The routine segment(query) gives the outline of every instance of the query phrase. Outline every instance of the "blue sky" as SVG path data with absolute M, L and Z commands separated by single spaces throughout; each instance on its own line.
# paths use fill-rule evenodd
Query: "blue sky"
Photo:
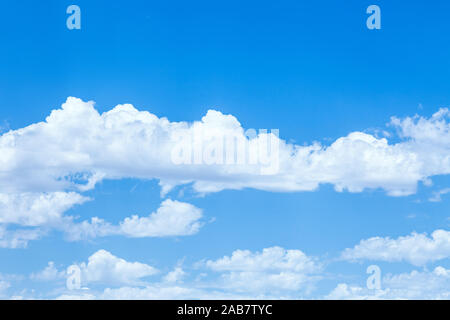
M 356 1 L 189 1 L 75 1 L 0 1 L 0 125 L 3 172 L 0 178 L 0 240 L 0 298 L 49 298 L 66 297 L 128 298 L 282 297 L 299 298 L 450 298 L 450 242 L 448 206 L 450 133 L 446 108 L 450 103 L 448 2 Z M 225 115 L 233 115 L 243 128 L 279 129 L 281 139 L 292 146 L 322 145 L 319 164 L 303 175 L 301 159 L 294 157 L 281 163 L 282 174 L 259 186 L 258 178 L 246 171 L 225 178 L 206 165 L 187 171 L 189 183 L 182 183 L 185 172 L 167 166 L 161 150 L 161 168 L 152 151 L 166 146 L 158 135 L 147 141 L 129 132 L 148 129 L 147 124 L 118 124 L 123 135 L 130 133 L 131 138 L 121 145 L 117 135 L 106 133 L 99 145 L 90 143 L 103 134 L 92 130 L 95 109 L 101 114 L 123 104 L 132 104 L 136 110 L 167 118 L 171 122 L 200 122 L 210 109 L 222 112 L 210 121 L 227 124 Z M 169 199 L 176 202 L 169 205 L 171 212 L 180 212 L 186 217 L 201 210 L 203 216 L 188 223 L 201 222 L 198 229 L 171 234 L 137 236 L 137 229 L 69 238 L 74 226 L 62 227 L 64 220 L 33 221 L 29 218 L 55 211 L 56 219 L 73 216 L 72 224 L 98 217 L 115 226 L 134 214 L 143 217 L 155 212 Z M 57 187 L 54 183 L 76 174 L 104 174 L 93 187 L 81 190 L 75 183 Z M 381 268 L 383 280 L 379 290 L 366 289 L 366 267 L 375 264 Z M 69 290 L 66 286 L 66 268 L 74 264 L 81 268 L 83 289 Z M 66 8 L 73 3 L 81 8 L 81 30 L 66 29 Z M 381 8 L 382 30 L 368 30 L 366 8 L 373 3 Z M 40 233 L 24 245 L 12 245 L 6 230 Z M 34 127 L 22 138 L 17 130 L 47 120 L 48 132 Z M 176 180 L 174 188 L 161 196 L 160 179 Z M 119 263 L 131 276 L 117 283 L 114 271 Z M 208 188 L 229 184 L 219 191 L 206 191 L 196 187 L 195 181 L 208 181 Z M 148 117 L 127 108 L 121 119 Z M 361 145 L 348 138 L 352 132 L 363 132 Z M 247 277 L 255 286 L 247 292 L 240 281 Z M 342 147 L 330 148 L 339 139 L 349 142 Z M 38 201 L 57 194 L 46 207 Z M 59 109 L 61 118 L 47 118 L 53 110 Z M 161 121 L 153 132 L 169 130 Z M 242 262 L 235 250 L 248 250 Z M 354 247 L 368 238 L 373 245 Z M 251 268 L 265 259 L 268 267 Z M 303 187 L 310 178 L 318 187 Z M 288 163 L 300 163 L 295 171 Z M 107 148 L 119 143 L 115 152 Z M 17 141 L 10 145 L 9 134 Z M 159 270 L 154 276 L 149 266 Z M 50 261 L 52 267 L 42 274 Z

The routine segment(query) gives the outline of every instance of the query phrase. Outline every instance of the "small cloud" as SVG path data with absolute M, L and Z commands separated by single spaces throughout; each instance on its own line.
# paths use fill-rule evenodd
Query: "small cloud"
M 47 266 L 46 268 L 45 268 L 41 271 L 37 273 L 33 273 L 29 276 L 32 280 L 43 281 L 53 281 L 64 278 L 65 276 L 65 272 L 63 271 L 58 271 L 56 267 L 54 266 L 54 262 L 50 261 Z
M 450 188 L 447 188 L 442 190 L 433 193 L 433 194 L 429 199 L 430 202 L 438 202 L 442 201 L 441 196 L 444 195 L 448 193 L 450 193 Z

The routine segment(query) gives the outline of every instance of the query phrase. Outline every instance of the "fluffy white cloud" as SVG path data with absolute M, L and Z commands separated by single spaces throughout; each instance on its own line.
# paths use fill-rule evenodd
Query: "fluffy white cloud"
M 400 237 L 396 239 L 392 239 L 388 237 L 375 237 L 363 240 L 353 248 L 347 248 L 342 254 L 342 259 L 352 261 L 365 259 L 370 260 L 387 261 L 391 262 L 406 261 L 414 265 L 421 266 L 427 263 L 443 259 L 450 257 L 450 232 L 443 230 L 435 230 L 429 238 L 426 234 L 411 233 L 411 235 Z
M 348 299 L 360 300 L 383 299 L 450 299 L 450 270 L 440 267 L 436 267 L 432 272 L 426 271 L 421 272 L 417 271 L 413 271 L 410 273 L 404 273 L 396 275 L 389 274 L 382 279 L 382 288 L 377 290 L 372 290 L 356 285 L 351 285 L 344 283 L 339 284 L 326 298 L 339 300 Z
M 141 278 L 147 277 L 158 273 L 158 270 L 151 266 L 140 262 L 129 262 L 121 258 L 116 257 L 106 250 L 99 250 L 89 257 L 87 263 L 82 263 L 78 265 L 81 271 L 81 280 L 82 284 L 86 285 L 94 283 L 109 284 L 119 284 L 132 285 L 141 283 Z
M 215 261 L 209 260 L 204 264 L 209 268 L 215 271 L 221 272 L 222 282 L 222 286 L 228 288 L 232 288 L 240 292 L 250 291 L 263 293 L 267 291 L 280 290 L 296 290 L 303 289 L 307 291 L 311 290 L 313 282 L 318 279 L 317 274 L 322 270 L 322 266 L 313 258 L 306 256 L 301 250 L 287 250 L 280 247 L 263 248 L 262 252 L 253 252 L 246 250 L 237 250 L 232 253 L 231 257 L 226 256 Z
M 22 129 L 9 131 L 0 137 L 0 166 L 0 193 L 59 191 L 72 187 L 84 189 L 93 187 L 100 179 L 118 179 L 126 177 L 160 180 L 164 192 L 177 185 L 193 182 L 193 188 L 199 192 L 211 192 L 230 189 L 252 188 L 275 191 L 294 191 L 315 190 L 320 184 L 327 183 L 335 185 L 336 189 L 359 192 L 367 188 L 382 188 L 392 195 L 402 195 L 415 193 L 417 182 L 433 175 L 448 174 L 450 170 L 448 109 L 442 109 L 429 119 L 421 118 L 392 119 L 392 125 L 399 129 L 403 141 L 392 145 L 384 138 L 379 139 L 367 133 L 354 132 L 337 140 L 329 146 L 323 146 L 317 143 L 307 146 L 290 144 L 269 134 L 261 134 L 248 138 L 236 118 L 211 110 L 199 121 L 193 123 L 171 122 L 145 111 L 139 111 L 130 105 L 119 105 L 110 111 L 100 114 L 93 108 L 93 102 L 84 102 L 75 98 L 68 98 L 61 108 L 52 112 L 46 121 L 34 124 Z M 173 163 L 180 137 L 193 137 L 191 158 L 196 161 L 195 149 L 200 147 L 200 142 L 195 140 L 197 132 L 202 132 L 202 143 L 218 134 L 232 136 L 244 140 L 253 156 L 262 158 L 250 147 L 265 137 L 272 137 L 279 148 L 276 159 L 278 170 L 270 174 L 261 174 L 262 162 L 227 165 L 217 162 L 206 164 L 211 145 L 203 145 L 201 163 L 191 165 Z M 212 160 L 226 157 L 226 155 L 210 153 Z
M 90 199 L 74 192 L 60 192 L 38 193 L 25 192 L 16 194 L 0 193 L 0 247 L 9 248 L 23 248 L 27 247 L 29 241 L 41 238 L 49 228 L 61 228 L 67 221 L 64 216 L 64 212 L 76 205 L 82 204 Z M 27 228 L 16 228 L 17 225 L 29 227 Z M 11 231 L 11 225 L 14 226 Z
M 245 250 L 236 250 L 230 257 L 226 256 L 220 259 L 198 262 L 196 269 L 201 269 L 200 275 L 193 281 L 188 281 L 184 286 L 181 280 L 186 278 L 187 274 L 179 265 L 156 282 L 140 281 L 136 271 L 132 273 L 136 278 L 122 281 L 111 282 L 114 276 L 108 275 L 103 283 L 120 285 L 105 288 L 97 291 L 80 292 L 76 294 L 69 292 L 59 297 L 66 299 L 74 298 L 123 299 L 258 299 L 281 298 L 297 298 L 309 295 L 320 277 L 322 266 L 316 259 L 307 256 L 299 250 L 288 250 L 278 247 L 265 248 L 260 252 L 253 252 Z M 87 267 L 81 264 L 82 278 L 86 278 L 88 270 L 94 267 L 92 261 L 94 256 L 111 254 L 100 251 L 90 258 Z M 101 272 L 111 268 L 104 267 L 102 262 L 100 267 L 95 268 Z M 105 279 L 103 275 L 95 275 L 94 280 Z M 93 277 L 89 276 L 85 283 L 92 282 Z M 122 287 L 124 283 L 128 284 Z
M 117 225 L 113 225 L 97 217 L 92 218 L 90 222 L 84 221 L 81 223 L 73 223 L 72 221 L 64 228 L 69 240 L 76 240 L 107 236 L 116 235 L 120 235 L 137 238 L 144 237 L 157 237 L 180 236 L 192 235 L 198 232 L 202 224 L 199 220 L 202 218 L 202 210 L 188 203 L 168 199 L 163 201 L 157 211 L 146 217 L 140 217 L 136 215 L 126 218 Z
M 190 204 L 173 200 L 167 199 L 161 205 L 156 212 L 147 217 L 139 217 L 135 215 L 130 218 L 126 218 L 123 222 L 120 223 L 120 231 L 121 233 L 130 237 L 160 237 L 167 236 L 190 235 L 197 233 L 201 226 L 199 220 L 202 216 L 202 210 Z
M 0 224 L 16 224 L 24 226 L 31 226 L 54 225 L 60 223 L 63 213 L 72 207 L 77 204 L 82 204 L 90 199 L 74 192 L 52 192 L 50 193 L 31 193 L 9 194 L 0 194 Z
M 254 253 L 248 250 L 237 250 L 232 253 L 231 257 L 227 256 L 214 261 L 212 259 L 205 262 L 207 267 L 217 271 L 268 271 L 273 270 L 282 271 L 311 272 L 315 271 L 317 268 L 316 262 L 311 258 L 307 256 L 300 250 L 289 250 L 279 247 L 270 247 L 262 250 L 262 252 L 256 252 Z
M 194 269 L 201 273 L 190 280 L 187 274 L 179 264 L 170 272 L 157 278 L 143 279 L 145 277 L 156 274 L 157 270 L 145 264 L 135 262 L 131 263 L 116 257 L 104 250 L 100 250 L 90 257 L 88 263 L 77 264 L 81 270 L 81 280 L 83 285 L 96 284 L 101 285 L 73 291 L 61 290 L 58 299 L 256 299 L 297 298 L 308 295 L 313 287 L 314 282 L 320 278 L 316 275 L 322 271 L 322 265 L 298 250 L 288 250 L 278 247 L 271 247 L 255 253 L 249 251 L 237 250 L 229 257 L 224 257 L 220 259 L 199 262 Z
M 79 290 L 68 290 L 61 288 L 51 291 L 53 296 L 57 295 L 57 299 L 299 299 L 303 298 L 350 299 L 450 299 L 450 270 L 440 266 L 431 271 L 427 270 L 396 274 L 387 274 L 382 278 L 381 289 L 371 290 L 357 284 L 341 283 L 326 296 L 318 295 L 314 283 L 324 277 L 322 264 L 318 263 L 315 258 L 308 257 L 298 250 L 287 250 L 277 247 L 263 249 L 260 253 L 237 249 L 232 255 L 215 260 L 201 261 L 194 269 L 201 273 L 191 280 L 179 264 L 170 272 L 157 278 L 143 279 L 158 272 L 155 268 L 143 263 L 126 261 L 104 250 L 99 250 L 88 259 L 88 263 L 77 264 L 81 270 L 82 285 L 89 285 L 89 288 L 84 287 Z M 53 263 L 49 263 L 48 267 L 35 275 L 34 279 L 50 281 L 61 276 Z M 10 286 L 10 282 L 5 282 L 5 291 Z M 204 273 L 213 270 L 210 274 Z

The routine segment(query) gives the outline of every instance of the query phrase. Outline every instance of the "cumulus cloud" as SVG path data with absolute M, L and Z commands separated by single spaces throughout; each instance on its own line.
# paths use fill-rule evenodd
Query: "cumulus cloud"
M 313 282 L 318 279 L 317 274 L 322 270 L 322 266 L 316 259 L 309 257 L 299 250 L 289 250 L 279 247 L 264 248 L 261 252 L 253 252 L 246 250 L 237 250 L 232 253 L 231 257 L 226 256 L 215 261 L 209 260 L 205 262 L 206 267 L 213 270 L 221 273 L 224 287 L 236 289 L 238 291 L 243 291 L 264 292 L 270 290 L 296 290 L 303 289 L 306 291 L 311 290 Z
M 309 294 L 314 282 L 320 278 L 316 275 L 322 271 L 322 265 L 314 258 L 309 257 L 299 250 L 287 250 L 279 247 L 265 248 L 260 252 L 253 252 L 245 250 L 236 250 L 230 257 L 226 256 L 221 259 L 202 261 L 196 264 L 194 269 L 201 274 L 191 279 L 178 262 L 173 270 L 166 274 L 161 274 L 157 277 L 145 278 L 151 275 L 155 275 L 158 271 L 149 265 L 137 262 L 129 262 L 123 259 L 119 258 L 104 250 L 99 250 L 88 259 L 88 263 L 77 264 L 81 271 L 81 281 L 83 285 L 97 285 L 92 287 L 69 291 L 65 290 L 57 298 L 62 299 L 258 299 L 297 298 Z M 45 269 L 53 269 L 52 263 Z M 54 275 L 56 272 L 45 272 Z
M 420 272 L 415 270 L 409 273 L 403 273 L 395 275 L 389 274 L 384 277 L 382 281 L 382 289 L 371 290 L 357 285 L 351 285 L 344 283 L 338 284 L 336 288 L 326 296 L 327 299 L 344 300 L 364 300 L 387 299 L 450 299 L 450 270 L 444 268 L 439 266 L 432 271 L 426 271 Z
M 230 189 L 251 188 L 274 191 L 298 191 L 315 190 L 320 184 L 329 183 L 334 185 L 337 190 L 362 191 L 368 188 L 382 188 L 392 195 L 414 194 L 418 182 L 432 175 L 448 174 L 450 170 L 448 109 L 442 109 L 429 119 L 418 117 L 401 119 L 393 118 L 391 124 L 398 129 L 403 140 L 395 144 L 389 144 L 385 137 L 380 139 L 362 132 L 355 132 L 338 139 L 329 146 L 324 146 L 318 143 L 304 146 L 290 144 L 270 134 L 259 134 L 249 138 L 235 117 L 211 110 L 200 120 L 192 123 L 182 122 L 171 122 L 165 118 L 159 118 L 146 111 L 139 111 L 131 105 L 119 105 L 107 112 L 99 115 L 92 102 L 85 102 L 75 98 L 68 98 L 61 109 L 53 110 L 46 120 L 18 130 L 12 130 L 0 136 L 0 166 L 0 193 L 59 191 L 69 188 L 87 189 L 102 179 L 118 179 L 127 177 L 147 179 L 159 179 L 164 192 L 177 185 L 191 183 L 196 191 L 204 193 Z M 198 141 L 192 141 L 193 155 L 193 164 L 174 163 L 173 152 L 177 149 L 179 137 L 196 137 L 196 132 L 202 132 L 202 137 L 217 136 L 218 133 L 243 139 L 249 146 L 248 151 L 253 153 L 251 145 L 267 136 L 273 138 L 279 150 L 276 161 L 279 169 L 271 174 L 261 174 L 262 161 L 253 163 L 249 162 L 233 165 L 217 162 L 209 163 L 205 157 L 199 164 L 195 162 L 195 150 L 200 147 Z M 203 157 L 209 150 L 210 145 L 203 145 Z
M 202 216 L 202 210 L 190 204 L 173 200 L 167 199 L 161 205 L 156 212 L 147 217 L 139 217 L 135 215 L 130 218 L 126 218 L 123 222 L 120 223 L 120 229 L 122 234 L 132 237 L 155 237 L 185 235 L 191 235 L 197 233 L 202 224 L 198 221 Z
M 188 203 L 166 199 L 156 211 L 145 217 L 135 215 L 126 218 L 116 226 L 98 217 L 94 217 L 87 221 L 77 222 L 72 216 L 65 216 L 64 212 L 75 205 L 84 203 L 90 199 L 73 192 L 54 192 L 46 193 L 0 194 L 0 247 L 9 248 L 26 248 L 29 241 L 39 239 L 51 229 L 62 231 L 69 241 L 75 241 L 117 235 L 129 237 L 156 237 L 185 236 L 197 233 L 203 224 L 200 220 L 204 214 L 202 210 Z M 11 231 L 8 225 L 26 226 L 27 229 L 14 227 Z
M 75 205 L 83 203 L 90 199 L 74 192 L 52 192 L 50 193 L 30 193 L 8 194 L 0 194 L 0 224 L 16 224 L 24 226 L 33 226 L 54 225 L 61 222 L 62 214 Z
M 443 259 L 450 257 L 450 232 L 443 230 L 435 230 L 429 238 L 426 234 L 413 233 L 407 236 L 403 236 L 396 239 L 377 237 L 361 240 L 361 242 L 353 248 L 347 248 L 342 254 L 342 259 L 351 261 L 362 260 L 373 260 L 393 262 L 405 261 L 417 266 L 421 266 L 431 262 Z
M 338 299 L 450 299 L 450 270 L 440 265 L 433 270 L 413 271 L 408 273 L 388 274 L 382 278 L 381 288 L 372 290 L 357 284 L 339 283 L 328 295 L 318 294 L 314 284 L 325 276 L 323 265 L 315 258 L 307 256 L 299 250 L 288 250 L 278 247 L 271 247 L 258 252 L 243 250 L 236 250 L 231 255 L 215 260 L 204 260 L 197 264 L 195 268 L 201 275 L 190 279 L 179 264 L 170 272 L 164 275 L 160 273 L 158 278 L 154 277 L 159 271 L 153 267 L 140 262 L 130 262 L 117 257 L 105 250 L 99 250 L 90 257 L 87 263 L 77 264 L 81 271 L 81 280 L 83 285 L 90 285 L 77 290 L 52 290 L 57 299 L 228 299 L 308 299 L 315 298 Z M 34 279 L 50 280 L 61 277 L 59 272 L 51 262 L 44 270 L 36 273 Z M 11 285 L 6 282 L 6 289 Z
M 155 212 L 146 217 L 140 217 L 136 215 L 126 218 L 117 225 L 113 225 L 100 218 L 95 217 L 88 221 L 84 221 L 81 223 L 70 223 L 65 227 L 65 231 L 69 240 L 76 240 L 115 235 L 121 235 L 134 238 L 149 237 L 185 236 L 197 233 L 202 225 L 200 221 L 203 215 L 202 210 L 188 203 L 166 199 Z
M 107 284 L 116 284 L 135 285 L 141 283 L 141 278 L 147 277 L 158 273 L 157 269 L 149 265 L 138 262 L 130 262 L 116 256 L 105 250 L 99 250 L 89 257 L 87 263 L 82 263 L 77 265 L 81 271 L 81 283 L 85 285 L 96 283 Z
M 23 248 L 27 247 L 29 241 L 36 240 L 45 235 L 50 228 L 59 228 L 66 223 L 64 212 L 76 205 L 82 204 L 90 199 L 74 192 L 60 192 L 38 193 L 25 192 L 16 194 L 0 193 L 0 247 L 9 248 Z M 17 228 L 17 226 L 24 226 L 28 228 Z
M 256 252 L 254 253 L 248 250 L 237 250 L 232 253 L 231 257 L 227 256 L 217 260 L 210 260 L 206 261 L 206 266 L 213 270 L 220 271 L 257 271 L 278 270 L 302 272 L 310 272 L 315 270 L 317 266 L 314 260 L 306 255 L 300 250 L 289 250 L 279 247 L 270 247 L 262 250 L 262 252 Z

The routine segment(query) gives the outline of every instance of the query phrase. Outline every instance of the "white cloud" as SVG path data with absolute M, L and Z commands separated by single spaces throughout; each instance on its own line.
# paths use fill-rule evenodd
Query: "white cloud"
M 260 252 L 253 252 L 245 250 L 237 250 L 230 256 L 226 256 L 220 259 L 203 261 L 196 268 L 205 268 L 214 272 L 191 281 L 179 264 L 168 274 L 160 275 L 159 279 L 143 279 L 151 275 L 155 275 L 158 271 L 149 265 L 137 262 L 129 262 L 115 256 L 104 250 L 99 250 L 88 259 L 88 263 L 77 264 L 81 270 L 82 285 L 98 285 L 92 287 L 75 290 L 58 289 L 51 292 L 59 299 L 303 299 L 319 298 L 334 299 L 450 299 L 450 270 L 440 266 L 431 271 L 427 270 L 396 274 L 387 274 L 382 278 L 381 289 L 371 290 L 357 284 L 341 283 L 327 295 L 318 294 L 314 292 L 316 282 L 325 276 L 322 265 L 314 258 L 308 257 L 298 250 L 287 250 L 279 247 L 265 248 Z M 40 279 L 53 279 L 60 276 L 53 263 L 49 263 L 48 267 L 38 274 L 45 275 Z M 205 270 L 199 270 L 203 276 Z
M 0 247 L 9 248 L 23 248 L 27 247 L 29 241 L 38 239 L 45 235 L 50 228 L 60 228 L 65 222 L 64 212 L 76 205 L 82 204 L 90 199 L 74 192 L 63 192 L 33 193 L 27 192 L 14 194 L 0 193 Z M 29 227 L 27 228 L 16 228 L 17 225 Z M 11 225 L 15 226 L 9 231 Z
M 42 270 L 36 273 L 32 273 L 29 277 L 33 280 L 42 281 L 54 281 L 56 280 L 65 278 L 65 273 L 64 271 L 60 271 L 55 267 L 54 262 L 50 261 L 46 267 Z
M 90 199 L 74 192 L 52 192 L 50 193 L 31 193 L 9 194 L 0 194 L 0 224 L 16 224 L 24 226 L 31 226 L 54 225 L 61 222 L 61 218 L 63 213 L 75 205 L 84 203 Z
M 64 232 L 67 239 L 73 241 L 116 235 L 131 237 L 161 237 L 193 235 L 198 232 L 203 224 L 200 220 L 203 215 L 202 210 L 188 203 L 167 199 L 161 203 L 160 207 L 153 213 L 146 217 L 133 216 L 125 218 L 119 225 L 114 225 L 95 216 L 89 221 L 76 222 L 73 216 L 65 216 L 64 212 L 75 205 L 84 203 L 90 199 L 73 192 L 54 192 L 50 193 L 0 194 L 0 247 L 11 248 L 26 248 L 29 241 L 40 239 L 49 229 L 55 229 Z M 24 229 L 18 229 L 8 230 L 7 225 L 22 225 L 30 228 Z
M 324 298 L 331 300 L 368 300 L 369 298 L 365 293 L 365 289 L 362 287 L 356 286 L 352 286 L 345 283 L 340 283 Z M 378 290 L 373 294 L 378 294 L 381 292 Z
M 262 250 L 262 252 L 256 252 L 254 253 L 248 250 L 237 250 L 232 253 L 231 257 L 227 256 L 224 257 L 215 261 L 211 260 L 206 261 L 206 266 L 211 269 L 217 271 L 265 271 L 274 270 L 302 272 L 314 272 L 317 268 L 316 262 L 311 258 L 307 256 L 300 250 L 289 250 L 279 247 L 270 247 Z
M 161 205 L 156 212 L 147 217 L 139 217 L 135 215 L 130 218 L 126 218 L 123 222 L 120 223 L 120 230 L 122 234 L 132 237 L 157 237 L 170 236 L 191 235 L 197 233 L 201 226 L 199 220 L 202 216 L 202 210 L 190 204 L 173 200 L 167 199 Z
M 76 240 L 116 235 L 120 235 L 137 238 L 144 237 L 157 237 L 180 236 L 192 235 L 198 232 L 202 224 L 199 220 L 202 218 L 202 210 L 188 203 L 166 199 L 157 210 L 156 212 L 152 213 L 147 217 L 140 217 L 136 215 L 126 218 L 116 226 L 96 217 L 92 218 L 90 222 L 84 221 L 81 223 L 75 223 L 71 222 L 64 228 L 69 240 Z
M 313 287 L 313 283 L 320 278 L 316 275 L 322 270 L 322 265 L 313 258 L 306 256 L 301 250 L 287 250 L 280 247 L 263 248 L 262 252 L 253 252 L 246 250 L 237 250 L 232 253 L 231 257 L 226 256 L 215 261 L 210 260 L 205 263 L 206 267 L 221 273 L 223 287 L 235 289 L 239 292 L 258 292 L 262 293 L 274 290 L 299 290 L 310 291 Z
M 450 257 L 450 232 L 443 230 L 435 230 L 429 238 L 426 234 L 411 233 L 411 235 L 400 237 L 396 239 L 377 237 L 361 240 L 360 243 L 353 248 L 347 248 L 342 254 L 342 259 L 351 261 L 360 260 L 373 260 L 393 262 L 406 261 L 414 265 L 419 266 L 435 261 Z
M 184 270 L 183 270 L 181 266 L 177 266 L 174 270 L 170 272 L 164 277 L 164 281 L 167 282 L 174 283 L 181 282 L 183 278 L 186 274 Z
M 101 237 L 109 236 L 118 234 L 118 228 L 110 223 L 104 220 L 97 217 L 94 217 L 89 221 L 86 220 L 79 223 L 74 222 L 73 219 L 67 220 L 63 226 L 63 230 L 65 234 L 66 239 L 70 241 L 75 241 L 91 239 Z
M 433 196 L 429 198 L 429 201 L 434 202 L 440 202 L 442 200 L 441 197 L 443 195 L 450 193 L 450 188 L 446 188 L 442 190 L 440 190 L 438 191 L 433 193 Z
M 360 192 L 368 188 L 382 188 L 392 195 L 404 195 L 414 193 L 418 182 L 430 176 L 450 173 L 449 137 L 447 119 L 449 113 L 447 109 L 442 109 L 429 119 L 416 117 L 401 120 L 393 118 L 392 125 L 398 128 L 404 141 L 390 145 L 385 138 L 378 139 L 369 134 L 354 132 L 337 140 L 328 147 L 317 143 L 307 146 L 293 145 L 279 139 L 279 172 L 271 175 L 261 175 L 261 165 L 221 165 L 217 164 L 177 165 L 172 161 L 172 153 L 177 144 L 177 137 L 184 136 L 192 137 L 197 130 L 204 131 L 206 136 L 223 133 L 241 137 L 250 144 L 256 141 L 245 136 L 244 130 L 235 117 L 211 110 L 199 121 L 193 123 L 171 122 L 145 111 L 139 111 L 130 105 L 119 105 L 110 111 L 100 114 L 93 108 L 93 102 L 84 102 L 75 98 L 68 98 L 61 108 L 53 111 L 46 121 L 34 124 L 22 129 L 9 131 L 0 137 L 0 166 L 0 193 L 60 191 L 72 187 L 86 189 L 102 179 L 118 179 L 127 177 L 147 179 L 159 179 L 165 193 L 173 186 L 192 182 L 195 190 L 201 193 L 232 189 L 252 188 L 273 191 L 299 191 L 314 190 L 322 183 L 331 183 L 340 191 L 346 189 L 353 192 Z M 261 135 L 253 139 L 262 139 Z
M 138 262 L 129 262 L 121 258 L 116 257 L 106 250 L 99 250 L 88 258 L 88 263 L 82 263 L 78 265 L 81 270 L 81 282 L 85 285 L 94 283 L 111 284 L 119 284 L 132 285 L 141 283 L 141 278 L 147 277 L 155 274 L 159 271 L 152 266 Z
M 410 273 L 404 273 L 396 275 L 389 274 L 382 279 L 382 288 L 377 290 L 372 290 L 356 285 L 351 285 L 344 283 L 339 284 L 326 298 L 339 300 L 348 299 L 360 300 L 379 299 L 450 299 L 450 270 L 441 267 L 437 267 L 432 271 L 413 271 Z
M 99 286 L 70 291 L 64 290 L 59 294 L 58 299 L 255 299 L 296 298 L 309 295 L 314 284 L 319 278 L 318 274 L 322 271 L 322 265 L 312 258 L 308 257 L 298 250 L 286 250 L 279 247 L 265 248 L 260 252 L 237 250 L 230 257 L 226 257 L 216 260 L 202 261 L 196 264 L 195 270 L 214 271 L 204 278 L 194 277 L 194 280 L 190 279 L 179 263 L 172 271 L 157 278 L 143 279 L 145 277 L 156 274 L 157 270 L 145 264 L 135 262 L 131 263 L 116 257 L 104 250 L 100 250 L 90 257 L 88 263 L 77 264 L 81 270 L 81 279 L 83 286 L 91 284 L 101 284 Z
M 13 248 L 11 249 L 20 248 L 27 248 L 28 242 L 32 240 L 36 240 L 42 237 L 44 233 L 42 230 L 36 228 L 32 229 L 21 229 L 9 230 L 4 226 L 0 225 L 0 248 Z

